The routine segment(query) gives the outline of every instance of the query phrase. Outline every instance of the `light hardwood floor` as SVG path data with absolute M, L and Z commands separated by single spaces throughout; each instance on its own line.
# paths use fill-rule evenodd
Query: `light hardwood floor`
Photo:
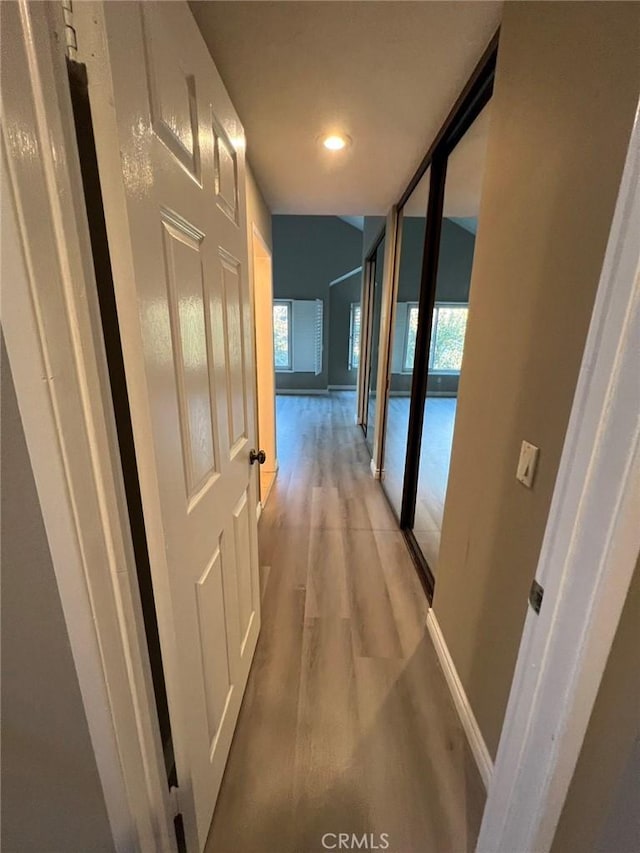
M 207 853 L 322 853 L 324 833 L 368 833 L 388 835 L 390 853 L 458 853 L 473 850 L 484 801 L 484 792 L 424 624 L 428 605 L 380 485 L 369 475 L 369 456 L 360 429 L 354 425 L 354 394 L 340 393 L 325 397 L 278 397 L 278 445 L 280 472 L 260 522 L 261 577 L 263 586 L 262 630 L 206 848 Z

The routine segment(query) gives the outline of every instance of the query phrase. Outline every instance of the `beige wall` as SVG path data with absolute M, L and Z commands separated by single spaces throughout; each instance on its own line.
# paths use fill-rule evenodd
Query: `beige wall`
M 583 745 L 552 846 L 552 853 L 591 853 L 637 853 L 640 847 L 640 559 L 633 578 L 593 710 Z
M 0 847 L 8 853 L 42 853 L 46 851 L 88 851 L 103 853 L 115 850 L 72 654 L 6 351 L 2 338 L 1 353 L 1 463 L 2 475 L 1 528 L 2 595 L 1 599 L 2 695 L 1 811 L 2 815 Z
M 527 606 L 527 595 L 537 562 L 633 118 L 640 90 L 640 5 L 636 3 L 521 3 L 505 3 L 473 274 L 469 320 L 434 605 L 436 615 L 490 752 L 495 756 Z M 539 466 L 533 490 L 527 490 L 514 479 L 522 438 L 541 447 Z

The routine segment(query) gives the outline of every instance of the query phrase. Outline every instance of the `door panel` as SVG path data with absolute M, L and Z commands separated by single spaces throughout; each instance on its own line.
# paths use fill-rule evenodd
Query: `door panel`
M 166 211 L 163 216 L 165 257 L 173 351 L 176 357 L 176 380 L 180 409 L 182 442 L 187 494 L 191 498 L 214 472 L 214 461 L 211 387 L 205 317 L 203 266 L 200 248 L 204 236 L 185 222 L 178 226 L 175 215 L 170 222 Z
M 240 263 L 220 249 L 225 325 L 224 337 L 225 343 L 225 361 L 227 369 L 227 390 L 231 455 L 237 453 L 239 443 L 246 439 L 245 406 L 246 389 L 245 374 L 245 345 L 242 318 L 243 312 L 247 311 L 247 306 L 242 304 L 242 297 L 240 275 Z
M 210 750 L 217 737 L 232 686 L 230 666 L 228 655 L 224 608 L 224 595 L 221 548 L 218 546 L 209 565 L 196 585 L 196 594 L 200 635 L 200 646 L 202 655 L 203 677 L 205 685 Z M 224 649 L 225 654 L 218 654 L 219 649 Z
M 152 2 L 92 5 L 92 16 L 106 33 L 87 60 L 95 130 L 122 343 L 175 750 L 180 802 L 190 850 L 204 846 L 259 630 L 257 527 L 257 471 L 249 466 L 249 449 L 255 438 L 254 372 L 245 221 L 244 132 L 186 4 Z
M 251 563 L 249 550 L 251 521 L 246 492 L 241 498 L 233 513 L 233 519 L 237 565 L 238 607 L 241 644 L 241 649 L 244 647 L 251 625 L 254 610 L 253 606 L 254 592 L 252 588 L 252 578 L 250 570 Z
M 200 161 L 198 120 L 194 76 L 185 71 L 184 65 L 180 60 L 180 53 L 172 34 L 154 14 L 143 14 L 143 44 L 151 121 L 154 132 L 174 155 L 183 167 L 189 171 L 196 180 L 200 183 Z
M 220 208 L 234 224 L 238 224 L 238 169 L 236 152 L 224 130 L 222 125 L 212 112 L 212 126 L 214 137 L 214 153 L 215 187 L 217 202 Z

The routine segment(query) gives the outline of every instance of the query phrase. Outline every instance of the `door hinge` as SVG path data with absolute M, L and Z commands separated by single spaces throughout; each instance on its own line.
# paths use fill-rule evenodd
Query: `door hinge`
M 179 802 L 179 788 L 175 785 L 171 785 L 169 789 L 169 797 L 175 832 L 178 853 L 186 853 L 187 850 L 183 818 Z
M 173 784 L 169 789 L 169 798 L 171 809 L 171 816 L 174 817 L 178 816 L 180 813 L 179 792 L 179 788 Z
M 544 594 L 544 588 L 534 579 L 531 586 L 529 594 L 529 603 L 536 614 L 539 614 Z
M 66 56 L 73 61 L 77 58 L 77 35 L 73 20 L 73 4 L 72 0 L 62 0 L 62 5 L 65 30 L 65 48 Z

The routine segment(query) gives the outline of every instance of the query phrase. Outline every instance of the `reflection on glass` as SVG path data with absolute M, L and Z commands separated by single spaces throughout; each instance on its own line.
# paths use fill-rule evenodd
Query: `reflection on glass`
M 461 306 L 439 304 L 434 309 L 433 316 L 430 349 L 429 369 L 434 372 L 454 372 L 459 373 L 461 368 L 468 309 L 467 305 Z
M 358 369 L 360 361 L 360 342 L 361 320 L 361 307 L 360 303 L 352 303 L 350 310 L 349 356 L 348 363 L 349 370 Z
M 384 237 L 376 250 L 372 273 L 373 283 L 371 332 L 370 345 L 371 349 L 366 420 L 366 441 L 372 454 L 375 426 L 376 396 L 378 369 L 378 357 L 381 311 L 384 250 L 385 242 Z
M 408 303 L 407 325 L 405 351 L 405 356 L 403 360 L 403 370 L 406 372 L 412 372 L 415 358 L 415 351 L 418 321 L 418 306 L 412 303 Z
M 386 422 L 383 485 L 396 514 L 400 517 L 405 468 L 410 402 L 418 321 L 418 310 L 430 175 L 428 169 L 402 209 L 399 224 L 400 245 L 398 282 L 392 333 L 389 395 Z
M 433 574 L 437 568 L 455 419 L 459 378 L 462 365 L 479 203 L 490 108 L 486 107 L 448 158 L 434 310 L 432 320 L 427 386 L 419 463 L 419 472 L 413 532 Z

